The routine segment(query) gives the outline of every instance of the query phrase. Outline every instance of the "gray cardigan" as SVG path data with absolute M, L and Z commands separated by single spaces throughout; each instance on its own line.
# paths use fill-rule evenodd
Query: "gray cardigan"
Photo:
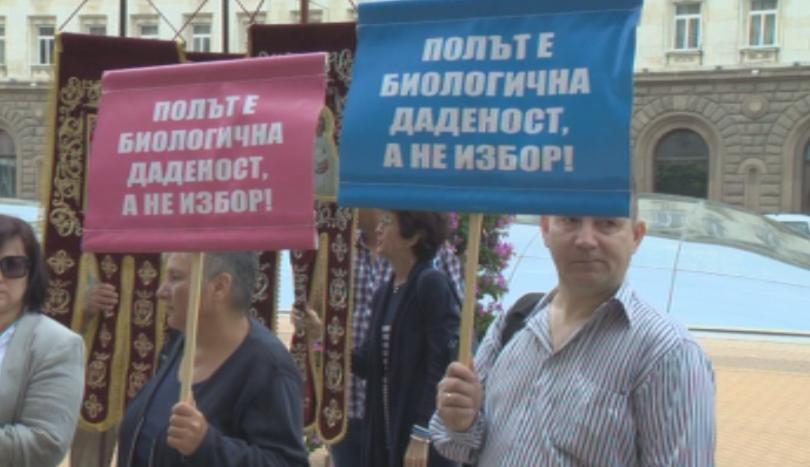
M 76 428 L 84 386 L 84 346 L 81 337 L 50 318 L 38 313 L 24 313 L 19 319 L 0 368 L 0 467 L 49 467 L 59 465 L 69 448 Z

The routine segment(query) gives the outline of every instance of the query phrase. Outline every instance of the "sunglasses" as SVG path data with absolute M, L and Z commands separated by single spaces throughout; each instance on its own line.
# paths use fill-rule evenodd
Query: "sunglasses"
M 5 278 L 21 278 L 27 275 L 29 271 L 30 262 L 28 258 L 24 256 L 8 256 L 0 259 L 0 270 Z

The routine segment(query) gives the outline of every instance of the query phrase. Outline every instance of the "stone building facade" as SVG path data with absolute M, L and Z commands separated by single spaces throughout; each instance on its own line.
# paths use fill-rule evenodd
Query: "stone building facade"
M 42 164 L 42 156 L 46 150 L 47 138 L 45 124 L 47 112 L 48 91 L 44 85 L 37 85 L 10 83 L 0 83 L 0 166 L 7 166 L 5 182 L 12 184 L 4 187 L 7 191 L 0 190 L 0 196 L 38 199 L 40 195 L 39 189 Z
M 59 31 L 119 36 L 121 27 L 121 2 L 106 0 L 89 0 L 82 2 L 71 0 L 3 0 L 0 4 L 0 197 L 40 199 L 39 173 L 46 146 L 45 127 L 55 33 Z M 225 25 L 222 21 L 224 5 L 228 7 L 227 40 L 228 52 L 245 52 L 250 19 L 257 23 L 300 23 L 300 0 L 242 0 L 238 2 L 202 2 L 198 0 L 177 0 L 150 2 L 146 0 L 127 0 L 124 27 L 127 36 L 184 41 L 187 50 L 216 52 L 224 50 Z M 354 20 L 356 10 L 349 0 L 321 0 L 309 3 L 308 22 L 333 22 Z
M 755 73 L 748 69 L 704 72 L 642 73 L 636 76 L 635 105 L 632 126 L 632 136 L 636 183 L 641 191 L 656 191 L 655 166 L 658 146 L 666 135 L 679 130 L 693 131 L 706 143 L 708 170 L 707 197 L 762 212 L 810 211 L 808 177 L 810 170 L 810 67 L 763 68 Z
M 635 109 L 631 126 L 636 184 L 643 191 L 661 191 L 706 197 L 763 212 L 810 212 L 810 46 L 807 37 L 810 26 L 810 0 L 645 0 L 638 32 Z M 118 35 L 119 23 L 118 1 L 90 0 L 72 17 L 77 2 L 70 0 L 9 0 L 0 5 L 0 195 L 37 199 L 39 194 L 37 170 L 45 147 L 45 121 L 49 68 L 46 57 L 48 36 L 68 18 L 64 31 Z M 198 0 L 159 1 L 162 17 L 146 0 L 128 0 L 127 36 L 172 39 L 181 25 L 190 24 L 179 36 L 190 49 L 223 50 L 220 2 L 209 2 L 194 16 Z M 299 21 L 298 0 L 271 2 L 244 0 L 245 11 L 233 4 L 229 14 L 229 51 L 244 51 L 248 17 L 260 23 L 290 23 Z M 324 0 L 310 3 L 310 21 L 347 21 L 355 16 L 349 0 Z M 13 169 L 15 182 L 11 188 L 2 179 Z
M 641 190 L 694 194 L 763 212 L 810 212 L 810 48 L 810 2 L 789 0 L 645 0 L 637 35 L 636 86 L 632 136 L 636 183 Z

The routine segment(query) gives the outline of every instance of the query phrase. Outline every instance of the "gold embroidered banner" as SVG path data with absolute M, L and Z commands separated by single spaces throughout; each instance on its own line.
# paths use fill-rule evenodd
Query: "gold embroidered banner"
M 320 251 L 294 252 L 291 257 L 295 284 L 295 306 L 300 307 L 309 301 L 317 257 L 321 258 L 325 278 L 315 292 L 325 327 L 320 364 L 315 368 L 316 361 L 303 333 L 294 334 L 290 349 L 301 370 L 305 385 L 305 424 L 308 429 L 316 428 L 319 436 L 325 443 L 333 443 L 341 440 L 346 432 L 351 349 L 350 318 L 352 305 L 352 259 L 354 255 L 352 211 L 336 206 L 333 187 L 336 183 L 337 155 L 331 135 L 339 135 L 343 112 L 350 83 L 356 37 L 354 23 L 325 23 L 321 24 L 253 25 L 249 31 L 249 55 L 254 56 L 327 51 L 329 64 L 326 105 L 335 119 L 326 114 L 317 137 L 315 160 L 319 201 L 316 205 Z
M 316 203 L 319 251 L 294 251 L 291 256 L 294 277 L 295 307 L 302 310 L 307 305 L 312 306 L 319 312 L 324 324 L 320 357 L 318 363 L 302 329 L 294 334 L 291 345 L 291 352 L 304 376 L 305 386 L 305 425 L 308 429 L 316 428 L 320 437 L 324 442 L 331 443 L 339 441 L 345 433 L 347 421 L 346 413 L 351 353 L 350 313 L 352 301 L 353 220 L 352 209 L 338 207 L 335 202 L 321 201 Z
M 279 271 L 278 252 L 266 251 L 260 253 L 259 260 L 260 266 L 256 289 L 254 292 L 252 305 L 250 309 L 250 314 L 255 317 L 266 326 L 275 332 L 277 331 L 277 303 L 279 276 Z
M 304 406 L 304 425 L 307 430 L 314 429 L 317 415 L 317 399 L 314 367 L 315 367 L 314 355 L 307 339 L 304 329 L 296 329 L 290 343 L 289 350 L 301 373 L 304 392 L 303 398 Z M 293 251 L 290 256 L 294 286 L 294 309 L 303 310 L 308 304 L 318 251 L 311 250 L 309 251 Z
M 56 66 L 49 118 L 50 137 L 43 175 L 46 225 L 43 244 L 51 278 L 45 312 L 65 325 L 80 331 L 84 320 L 85 295 L 91 280 L 113 284 L 120 295 L 117 310 L 94 317 L 83 330 L 87 351 L 86 385 L 80 423 L 85 428 L 104 430 L 119 422 L 127 404 L 154 373 L 158 354 L 164 340 L 165 315 L 157 299 L 161 267 L 160 256 L 155 254 L 134 254 L 82 255 L 80 249 L 85 199 L 85 172 L 100 93 L 100 77 L 105 70 L 180 63 L 181 54 L 175 42 L 146 40 L 65 33 L 57 36 Z M 260 257 L 260 274 L 250 313 L 270 327 L 275 325 L 278 265 L 276 252 L 264 252 Z M 194 59 L 214 59 L 210 57 L 195 56 Z
M 50 142 L 44 163 L 45 217 L 44 250 L 51 277 L 45 311 L 64 325 L 78 329 L 84 318 L 84 301 L 89 277 L 98 266 L 97 279 L 112 284 L 119 290 L 119 304 L 115 311 L 95 317 L 88 328 L 85 337 L 88 352 L 85 395 L 81 411 L 81 424 L 86 428 L 105 430 L 120 420 L 126 404 L 153 373 L 162 339 L 163 327 L 155 296 L 159 280 L 160 259 L 158 255 L 106 255 L 95 260 L 90 256 L 82 257 L 80 250 L 85 199 L 85 173 L 100 92 L 100 79 L 104 70 L 178 63 L 179 59 L 176 43 L 76 34 L 60 34 L 56 40 L 56 66 L 49 118 Z

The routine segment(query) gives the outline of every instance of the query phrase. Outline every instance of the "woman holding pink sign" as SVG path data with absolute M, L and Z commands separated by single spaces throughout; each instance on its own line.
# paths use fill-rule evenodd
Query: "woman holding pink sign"
M 286 349 L 274 334 L 248 314 L 258 269 L 258 257 L 252 252 L 206 253 L 201 295 L 191 401 L 179 401 L 180 385 L 179 371 L 185 340 L 181 335 L 160 370 L 142 389 L 129 406 L 120 430 L 119 467 L 153 467 L 182 465 L 219 467 L 238 466 L 308 466 L 307 454 L 303 444 L 303 420 L 302 385 L 298 370 Z M 158 297 L 167 304 L 169 327 L 184 330 L 189 297 L 191 253 L 173 253 L 168 256 L 166 279 L 158 291 Z

